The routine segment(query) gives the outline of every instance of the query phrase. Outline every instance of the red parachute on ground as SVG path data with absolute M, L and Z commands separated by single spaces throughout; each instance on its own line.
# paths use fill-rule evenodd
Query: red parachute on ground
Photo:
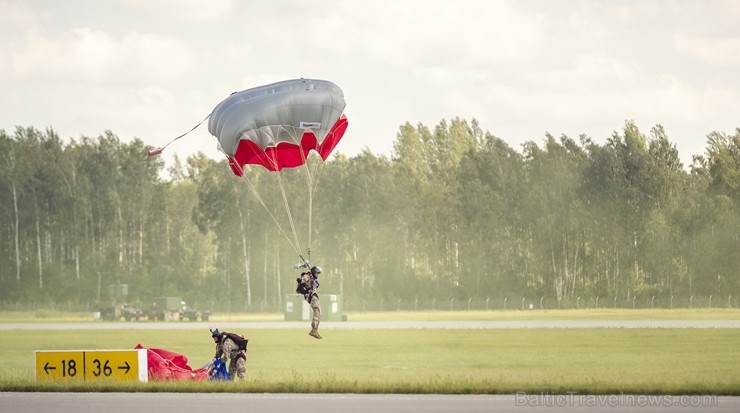
M 152 348 L 146 348 L 139 344 L 134 349 L 147 349 L 148 373 L 149 381 L 206 381 L 209 377 L 207 367 L 193 370 L 188 364 L 188 358 L 181 354 L 162 349 Z

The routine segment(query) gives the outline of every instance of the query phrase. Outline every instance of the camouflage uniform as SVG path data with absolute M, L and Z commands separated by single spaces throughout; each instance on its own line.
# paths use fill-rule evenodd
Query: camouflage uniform
M 313 313 L 312 321 L 311 326 L 313 330 L 318 330 L 319 324 L 321 320 L 321 309 L 318 294 L 315 293 L 312 297 L 310 301 L 310 305 L 312 309 Z
M 230 359 L 228 370 L 230 376 L 234 379 L 235 375 L 240 379 L 244 380 L 246 371 L 246 350 L 240 350 L 236 342 L 223 333 L 216 345 L 216 353 L 214 358 L 221 358 L 222 362 L 226 363 L 226 358 Z
M 313 336 L 317 338 L 321 338 L 318 333 L 318 329 L 321 319 L 321 310 L 318 293 L 317 294 L 318 283 L 316 279 L 312 276 L 311 272 L 304 272 L 299 279 L 299 283 L 308 287 L 305 293 L 303 294 L 305 299 L 311 306 L 313 315 L 311 324 Z

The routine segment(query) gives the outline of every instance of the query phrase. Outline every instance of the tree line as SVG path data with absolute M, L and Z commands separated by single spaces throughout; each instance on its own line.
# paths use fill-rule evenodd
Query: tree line
M 528 141 L 518 150 L 471 121 L 456 118 L 433 126 L 405 124 L 399 127 L 392 156 L 376 155 L 367 149 L 352 158 L 340 153 L 323 162 L 312 156 L 306 166 L 272 173 L 258 167 L 248 168 L 242 178 L 234 176 L 226 162 L 197 154 L 166 168 L 162 158 L 146 158 L 147 145 L 138 138 L 126 143 L 111 132 L 64 141 L 51 129 L 17 128 L 12 134 L 0 129 L 0 308 L 26 303 L 65 303 L 72 308 L 88 308 L 92 303 L 107 302 L 109 285 L 128 284 L 130 301 L 144 304 L 159 296 L 178 296 L 218 311 L 277 311 L 294 287 L 299 254 L 322 267 L 321 292 L 342 293 L 347 300 L 497 299 L 512 295 L 539 297 L 568 306 L 581 297 L 616 297 L 626 300 L 680 296 L 737 296 L 740 292 L 740 128 L 732 135 L 715 131 L 706 136 L 706 149 L 685 168 L 662 126 L 656 125 L 645 135 L 631 120 L 600 145 L 584 134 L 577 139 L 547 135 L 540 142 Z M 351 127 L 344 139 L 352 139 Z

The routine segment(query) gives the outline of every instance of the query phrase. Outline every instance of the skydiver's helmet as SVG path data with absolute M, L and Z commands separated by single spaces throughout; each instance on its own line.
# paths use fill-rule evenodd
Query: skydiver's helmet
M 316 278 L 318 277 L 318 276 L 322 271 L 322 269 L 318 266 L 313 266 L 310 270 L 312 275 Z
M 218 329 L 211 329 L 210 331 L 213 339 L 214 338 L 219 337 L 221 334 Z

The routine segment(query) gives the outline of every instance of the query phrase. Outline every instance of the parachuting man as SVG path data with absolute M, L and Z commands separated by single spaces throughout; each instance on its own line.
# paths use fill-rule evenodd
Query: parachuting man
M 305 299 L 311 306 L 313 314 L 311 325 L 312 328 L 309 335 L 317 339 L 322 339 L 322 337 L 318 331 L 319 324 L 321 320 L 321 309 L 317 290 L 319 287 L 318 277 L 322 270 L 319 266 L 312 266 L 309 271 L 304 272 L 296 279 L 297 283 L 296 292 L 303 295 Z
M 225 364 L 226 358 L 230 359 L 228 372 L 233 381 L 235 375 L 242 380 L 245 378 L 246 368 L 246 355 L 248 340 L 241 335 L 235 333 L 221 332 L 217 329 L 211 330 L 211 335 L 216 345 L 216 352 L 213 360 L 220 359 Z

